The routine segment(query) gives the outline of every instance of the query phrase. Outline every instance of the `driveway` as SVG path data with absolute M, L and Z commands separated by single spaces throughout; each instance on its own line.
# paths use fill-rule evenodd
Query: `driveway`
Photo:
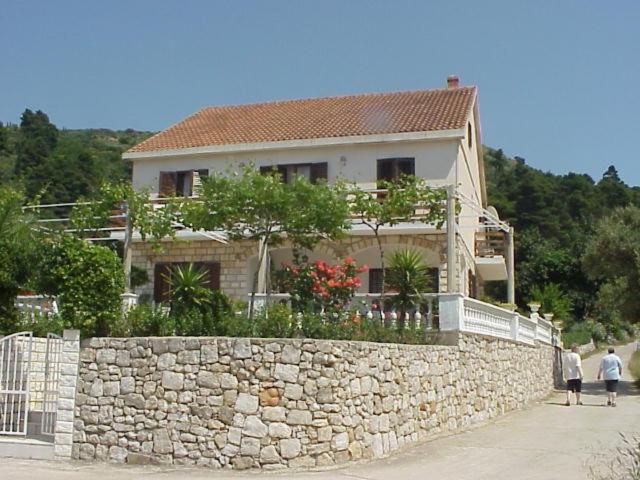
M 585 376 L 583 406 L 564 407 L 564 392 L 557 392 L 547 400 L 533 405 L 525 410 L 509 414 L 487 425 L 462 433 L 436 439 L 404 450 L 386 459 L 350 465 L 346 467 L 318 472 L 234 472 L 178 467 L 136 467 L 132 466 L 2 459 L 0 477 L 13 480 L 31 479 L 54 480 L 116 480 L 151 479 L 166 480 L 191 479 L 246 479 L 315 480 L 338 479 L 388 480 L 392 479 L 451 480 L 516 478 L 520 480 L 586 479 L 589 465 L 610 457 L 606 455 L 620 443 L 619 433 L 640 434 L 640 393 L 633 385 L 626 371 L 621 386 L 621 397 L 616 408 L 606 407 L 606 396 L 601 382 L 595 381 L 600 355 L 596 355 L 583 361 Z M 617 352 L 626 365 L 636 343 L 617 348 Z

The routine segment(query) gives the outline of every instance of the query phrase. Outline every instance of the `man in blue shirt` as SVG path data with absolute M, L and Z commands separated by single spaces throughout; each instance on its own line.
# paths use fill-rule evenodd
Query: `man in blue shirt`
M 622 363 L 619 357 L 614 354 L 614 347 L 608 347 L 608 354 L 603 357 L 601 361 L 598 373 L 598 380 L 604 378 L 608 398 L 607 405 L 615 407 L 616 403 L 617 389 L 618 383 L 622 374 Z

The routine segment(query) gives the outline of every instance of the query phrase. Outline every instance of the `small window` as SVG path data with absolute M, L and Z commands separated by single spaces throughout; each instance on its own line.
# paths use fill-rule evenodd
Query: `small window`
M 260 172 L 263 174 L 269 174 L 275 171 L 280 177 L 284 183 L 292 183 L 296 176 L 305 178 L 312 183 L 317 183 L 322 179 L 326 181 L 327 179 L 328 164 L 325 162 L 320 162 L 316 163 L 294 164 L 283 164 L 272 166 L 264 166 L 260 167 Z
M 415 175 L 415 158 L 390 158 L 386 159 L 377 159 L 377 181 L 383 180 L 391 182 L 397 181 L 402 175 Z
M 177 196 L 186 197 L 194 195 L 194 189 L 200 188 L 202 177 L 208 176 L 208 169 L 200 169 L 198 170 L 175 171 L 167 172 L 160 172 L 159 179 L 159 194 L 163 197 L 172 197 Z
M 467 134 L 468 140 L 468 148 L 471 149 L 473 144 L 473 133 L 471 123 L 468 123 L 468 130 Z

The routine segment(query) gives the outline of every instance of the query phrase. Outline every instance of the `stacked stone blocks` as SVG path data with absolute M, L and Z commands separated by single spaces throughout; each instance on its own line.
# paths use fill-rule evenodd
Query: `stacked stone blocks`
M 176 338 L 89 339 L 81 351 L 75 410 L 73 457 L 85 460 L 193 465 L 241 469 L 254 468 L 271 469 L 327 466 L 365 458 L 379 458 L 403 446 L 442 432 L 453 431 L 497 416 L 548 394 L 553 387 L 553 348 L 545 345 L 531 347 L 509 341 L 462 334 L 456 346 L 422 345 L 418 346 L 304 339 Z

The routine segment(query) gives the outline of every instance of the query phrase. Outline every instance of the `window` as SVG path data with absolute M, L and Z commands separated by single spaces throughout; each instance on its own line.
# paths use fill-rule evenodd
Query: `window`
M 328 166 L 327 162 L 319 162 L 315 163 L 295 164 L 283 164 L 272 166 L 264 166 L 260 167 L 260 172 L 263 174 L 269 174 L 275 171 L 279 174 L 283 182 L 287 183 L 291 183 L 296 176 L 303 177 L 310 181 L 312 183 L 316 183 L 321 179 L 327 180 L 328 176 Z
M 469 121 L 468 126 L 467 132 L 468 142 L 468 148 L 471 149 L 473 144 L 473 135 L 471 123 Z
M 415 175 L 415 158 L 390 158 L 386 159 L 377 159 L 377 181 L 384 180 L 392 182 L 398 180 L 401 175 Z
M 369 293 L 381 293 L 382 289 L 382 268 L 371 268 L 369 271 Z M 427 269 L 426 274 L 430 280 L 430 286 L 427 292 L 422 293 L 439 292 L 439 269 L 436 267 L 431 267 Z
M 170 278 L 173 267 L 186 265 L 190 262 L 178 262 L 176 263 L 157 263 L 154 268 L 154 301 L 157 303 L 168 302 L 170 298 Z M 200 270 L 204 270 L 208 272 L 208 282 L 207 286 L 211 291 L 220 290 L 220 264 L 216 262 L 193 262 L 194 266 Z
M 176 197 L 174 196 L 189 197 L 197 193 L 201 185 L 201 178 L 208 176 L 209 171 L 206 169 L 200 169 L 196 170 L 176 171 L 170 171 L 160 172 L 159 179 L 159 194 L 163 197 Z

